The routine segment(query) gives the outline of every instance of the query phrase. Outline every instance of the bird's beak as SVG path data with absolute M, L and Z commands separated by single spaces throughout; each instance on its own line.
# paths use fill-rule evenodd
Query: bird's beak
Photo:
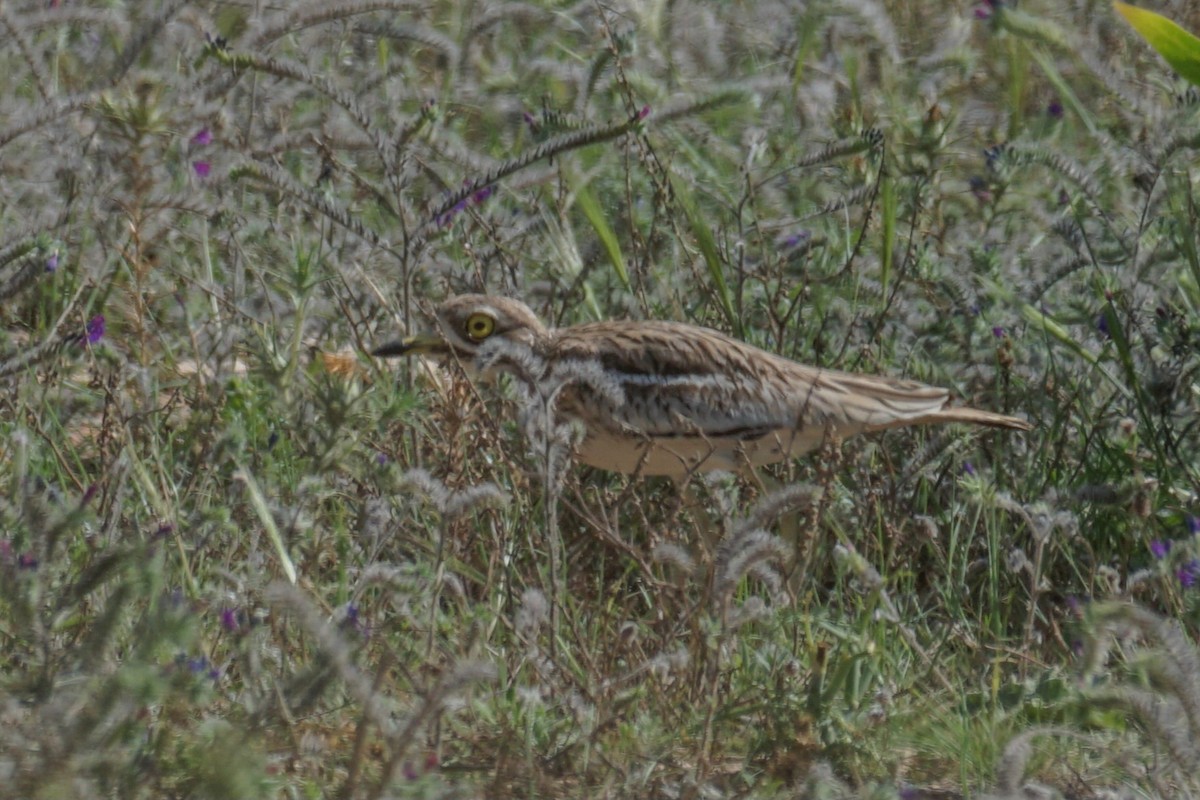
M 372 351 L 371 355 L 378 357 L 392 357 L 416 354 L 442 354 L 448 351 L 448 347 L 444 339 L 435 332 L 423 332 L 381 345 Z

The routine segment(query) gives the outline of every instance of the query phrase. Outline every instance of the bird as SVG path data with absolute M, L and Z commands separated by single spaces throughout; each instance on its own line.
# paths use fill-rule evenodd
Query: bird
M 918 382 L 804 365 L 705 327 L 674 321 L 600 321 L 559 328 L 547 327 L 525 303 L 508 297 L 466 293 L 448 298 L 435 309 L 435 329 L 382 344 L 371 352 L 376 357 L 424 355 L 457 360 L 471 376 L 492 379 L 505 372 L 531 384 L 549 385 L 556 417 L 579 422 L 585 430 L 574 455 L 582 463 L 604 470 L 643 476 L 663 475 L 682 481 L 696 473 L 720 470 L 739 474 L 812 451 L 828 441 L 898 427 L 944 423 L 966 423 L 1020 431 L 1032 430 L 1032 424 L 1021 418 L 950 403 L 950 391 Z

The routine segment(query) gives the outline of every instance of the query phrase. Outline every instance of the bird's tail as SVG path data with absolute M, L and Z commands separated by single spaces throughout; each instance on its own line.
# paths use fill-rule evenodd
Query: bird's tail
M 888 428 L 930 424 L 941 424 L 958 422 L 1025 431 L 1031 430 L 1034 426 L 1029 422 L 1020 418 L 989 411 L 967 407 L 945 407 L 936 411 L 922 415 L 871 426 L 870 430 L 883 430 Z

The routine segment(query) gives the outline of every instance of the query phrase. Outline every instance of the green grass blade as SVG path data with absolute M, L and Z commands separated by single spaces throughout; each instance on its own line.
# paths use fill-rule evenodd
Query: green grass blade
M 297 575 L 295 567 L 286 549 L 267 503 L 251 473 L 239 465 L 235 473 L 235 478 L 245 484 L 250 495 L 251 502 L 275 550 L 288 581 L 294 585 L 297 581 Z
M 898 210 L 898 203 L 896 181 L 889 177 L 884 176 L 881 191 L 882 228 L 881 255 L 881 275 L 880 280 L 885 304 L 894 260 L 896 223 Z
M 1096 124 L 1093 116 L 1086 106 L 1079 99 L 1052 60 L 1039 48 L 1035 46 L 1029 46 L 1028 51 L 1058 93 L 1064 104 L 1069 107 L 1086 128 L 1090 134 L 1095 135 L 1097 131 Z
M 725 277 L 723 265 L 712 231 L 706 223 L 696 206 L 689 186 L 681 180 L 673 176 L 671 183 L 674 195 L 685 214 L 705 262 L 723 312 L 728 322 L 738 336 L 742 335 L 741 321 L 736 313 L 731 291 Z
M 616 273 L 624 288 L 630 289 L 631 285 L 628 272 L 619 241 L 613 229 L 608 223 L 605 213 L 595 196 L 585 184 L 580 183 L 574 187 L 577 206 L 594 229 Z
M 1109 371 L 1095 354 L 1091 353 L 1066 330 L 1062 325 L 1031 305 L 1025 303 L 1022 308 L 1022 315 L 1032 325 L 1067 347 L 1078 356 L 1091 364 L 1103 374 L 1114 387 L 1128 398 L 1132 398 L 1132 394 L 1128 387 Z

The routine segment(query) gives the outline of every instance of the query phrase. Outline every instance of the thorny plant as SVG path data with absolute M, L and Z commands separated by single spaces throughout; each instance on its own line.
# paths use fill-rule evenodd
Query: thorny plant
M 1197 781 L 1200 767 L 1200 650 L 1193 639 L 1174 621 L 1137 606 L 1125 603 L 1095 603 L 1087 609 L 1084 628 L 1085 636 L 1082 657 L 1086 677 L 1085 694 L 1094 703 L 1120 708 L 1133 715 L 1147 737 L 1161 747 L 1168 759 L 1152 776 L 1161 791 L 1174 782 L 1192 792 L 1200 791 Z M 1110 654 L 1115 649 L 1124 662 L 1119 668 L 1107 668 Z
M 384 654 L 373 676 L 362 662 L 364 649 L 380 647 L 359 611 L 359 603 L 382 589 L 397 619 L 417 620 L 435 630 L 446 575 L 424 576 L 410 565 L 374 565 L 355 580 L 352 603 L 332 615 L 290 583 L 242 580 L 235 596 L 244 602 L 256 597 L 265 605 L 252 613 L 227 605 L 218 616 L 227 642 L 207 643 L 202 635 L 206 605 L 223 594 L 207 589 L 203 601 L 167 587 L 173 529 L 164 525 L 151 532 L 130 530 L 118 519 L 97 514 L 96 489 L 74 502 L 53 486 L 26 475 L 0 501 L 0 600 L 5 610 L 4 698 L 0 708 L 0 773 L 16 796 L 39 796 L 49 790 L 151 797 L 175 790 L 202 796 L 253 796 L 265 790 L 263 754 L 255 737 L 284 721 L 281 715 L 310 713 L 342 690 L 360 709 L 340 793 L 347 797 L 383 797 L 406 773 L 434 771 L 438 760 L 425 749 L 428 733 L 472 685 L 496 678 L 493 666 L 461 658 L 426 684 L 399 691 L 386 670 L 398 657 Z M 455 519 L 499 496 L 494 486 L 453 493 L 420 472 L 409 472 L 399 482 L 425 491 L 443 519 Z M 144 723 L 149 711 L 197 718 L 159 732 Z M 16 433 L 16 460 L 31 470 L 37 459 L 25 433 Z M 109 543 L 84 554 L 65 552 L 82 530 L 93 543 Z M 221 686 L 235 677 L 244 681 L 249 694 L 238 699 L 222 697 Z M 363 773 L 374 737 L 384 741 L 381 766 Z M 121 494 L 133 471 L 125 469 L 109 489 Z M 204 707 L 220 708 L 223 716 L 243 723 L 203 718 Z M 304 645 L 288 644 L 288 620 L 294 621 Z

